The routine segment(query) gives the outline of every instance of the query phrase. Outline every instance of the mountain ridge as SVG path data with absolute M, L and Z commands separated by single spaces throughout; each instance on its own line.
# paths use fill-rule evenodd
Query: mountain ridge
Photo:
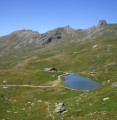
M 66 45 L 64 46 L 68 46 L 67 44 L 75 43 L 81 41 L 89 40 L 93 40 L 97 38 L 97 36 L 101 36 L 104 32 L 100 32 L 102 31 L 110 25 L 108 24 L 107 24 L 106 20 L 100 20 L 97 26 L 93 26 L 87 29 L 74 29 L 68 25 L 64 27 L 62 27 L 56 28 L 47 32 L 42 34 L 36 31 L 23 29 L 21 30 L 15 31 L 8 35 L 1 37 L 0 38 L 0 53 L 6 53 L 8 50 L 21 48 L 22 47 L 27 47 L 28 50 L 30 45 L 31 46 L 33 47 L 32 50 L 36 48 L 38 49 L 45 48 L 46 45 L 46 48 L 49 48 L 56 45 L 59 45 L 60 42 L 61 44 L 66 42 Z M 113 31 L 111 30 L 107 29 L 109 30 L 107 31 Z
M 71 27 L 70 25 L 67 25 L 63 27 L 59 27 L 48 31 L 44 33 L 40 33 L 38 31 L 35 31 L 30 29 L 20 29 L 20 30 L 16 30 L 16 31 L 11 32 L 10 34 L 7 34 L 8 35 L 0 36 L 0 38 L 3 37 L 10 35 L 10 34 L 20 33 L 20 32 L 26 32 L 27 31 L 28 32 L 29 31 L 29 32 L 35 32 L 39 34 L 45 34 L 45 33 L 48 33 L 49 31 L 52 31 L 56 29 L 63 29 L 66 30 L 68 32 L 68 29 L 69 31 L 71 30 L 72 31 L 73 30 L 73 31 L 86 30 L 92 28 L 92 27 L 96 27 L 96 26 L 93 26 L 86 29 L 75 29 Z M 102 28 L 102 26 L 106 27 L 107 23 L 106 23 L 106 20 L 100 20 L 97 26 L 97 28 L 100 25 L 100 27 L 99 28 Z M 105 23 L 106 23 L 106 24 Z M 105 25 L 105 26 L 104 25 Z

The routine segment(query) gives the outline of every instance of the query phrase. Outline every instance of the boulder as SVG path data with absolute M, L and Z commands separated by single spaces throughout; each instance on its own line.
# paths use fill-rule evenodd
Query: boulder
M 60 104 L 55 103 L 55 107 L 56 107 L 54 111 L 54 112 L 58 113 L 62 113 L 64 110 L 65 112 L 64 103 L 58 103 Z
M 109 100 L 109 97 L 105 98 L 103 98 L 103 101 Z
M 115 82 L 110 86 L 113 87 L 117 87 L 117 82 Z

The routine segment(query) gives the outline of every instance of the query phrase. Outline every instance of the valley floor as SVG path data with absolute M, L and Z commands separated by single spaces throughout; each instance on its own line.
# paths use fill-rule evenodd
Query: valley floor
M 112 84 L 117 83 L 117 48 L 117 44 L 116 39 L 108 40 L 99 39 L 97 40 L 84 42 L 77 44 L 65 49 L 60 51 L 61 47 L 51 51 L 39 51 L 39 50 L 28 53 L 24 53 L 25 49 L 23 49 L 17 53 L 19 51 L 12 51 L 5 55 L 0 58 L 0 120 L 117 120 L 117 86 Z M 65 79 L 62 76 L 69 73 L 75 73 L 80 75 L 91 79 L 101 83 L 97 89 L 89 91 L 85 91 L 70 89 L 66 88 L 61 81 Z M 54 113 L 55 107 L 55 103 L 61 103 L 61 102 L 65 104 L 65 113 Z M 56 72 L 48 72 L 43 70 L 49 67 L 54 67 L 59 70 Z M 93 75 L 88 74 L 93 71 L 93 70 L 97 73 Z
M 112 94 L 117 92 L 116 89 L 113 91 L 108 90 L 104 92 L 109 94 L 107 94 L 99 97 L 99 93 L 97 93 L 97 90 L 89 91 L 81 91 L 70 89 L 65 88 L 61 83 L 61 77 L 64 75 L 69 74 L 66 72 L 65 74 L 59 75 L 57 80 L 46 83 L 44 84 L 48 84 L 48 86 L 24 85 L 9 85 L 11 84 L 0 85 L 2 93 L 1 96 L 1 119 L 4 120 L 13 120 L 17 119 L 26 120 L 38 119 L 38 118 L 42 120 L 58 120 L 62 119 L 67 120 L 85 120 L 83 119 L 90 120 L 101 120 L 99 119 L 106 120 L 115 120 L 117 119 L 117 115 L 116 114 L 117 110 L 115 108 L 111 106 L 111 109 L 104 108 L 102 109 L 101 107 L 111 105 L 110 103 L 112 98 L 112 96 L 110 96 L 110 92 Z M 65 109 L 66 109 L 65 113 L 54 113 L 54 108 L 55 110 L 54 103 L 64 102 L 66 104 Z M 109 97 L 110 100 L 107 99 L 105 102 L 103 99 Z M 91 110 L 89 112 L 88 108 L 89 109 Z M 97 104 L 100 106 L 95 105 Z M 101 105 L 99 105 L 100 102 Z M 72 99 L 71 97 L 72 94 Z M 113 105 L 114 101 L 112 104 Z

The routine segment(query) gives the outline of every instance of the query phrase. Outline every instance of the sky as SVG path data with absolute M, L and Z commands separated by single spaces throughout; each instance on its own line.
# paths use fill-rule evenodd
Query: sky
M 9 34 L 14 31 L 24 29 L 30 29 L 36 31 L 40 33 L 44 33 L 48 31 L 59 27 L 63 27 L 69 24 L 72 28 L 77 29 L 85 29 L 98 24 L 99 20 L 106 20 L 108 24 L 111 23 L 117 23 L 117 0 L 0 0 L 0 36 L 3 36 Z

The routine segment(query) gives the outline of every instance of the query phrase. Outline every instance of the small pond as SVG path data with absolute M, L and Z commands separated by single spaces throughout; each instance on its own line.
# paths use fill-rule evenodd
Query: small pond
M 92 90 L 98 88 L 100 83 L 90 79 L 83 77 L 81 77 L 81 76 L 77 74 L 72 73 L 63 77 L 67 78 L 66 79 L 66 80 L 62 82 L 65 84 L 65 87 L 72 88 L 72 89 L 85 90 Z

